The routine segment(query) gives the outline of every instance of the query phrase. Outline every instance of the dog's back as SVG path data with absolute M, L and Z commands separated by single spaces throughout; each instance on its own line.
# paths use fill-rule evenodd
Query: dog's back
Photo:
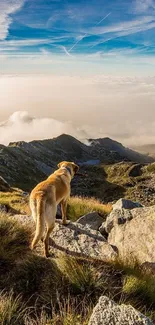
M 47 257 L 48 251 L 47 244 L 49 236 L 54 227 L 57 208 L 57 205 L 64 200 L 65 202 L 65 208 L 66 206 L 66 201 L 70 194 L 70 182 L 75 173 L 74 168 L 78 169 L 78 166 L 73 163 L 67 162 L 63 162 L 59 164 L 60 168 L 51 175 L 44 181 L 38 184 L 32 191 L 30 195 L 30 206 L 33 218 L 36 224 L 36 231 L 31 247 L 33 249 L 40 239 L 43 239 L 45 228 L 45 224 L 46 222 L 47 230 L 45 240 L 45 253 Z M 65 167 L 60 167 L 62 163 Z

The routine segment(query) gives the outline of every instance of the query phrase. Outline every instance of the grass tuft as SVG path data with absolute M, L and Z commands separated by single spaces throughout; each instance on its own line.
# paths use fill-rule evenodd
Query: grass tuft
M 67 214 L 70 220 L 75 221 L 80 217 L 88 213 L 96 211 L 97 212 L 102 216 L 103 216 L 103 219 L 110 213 L 112 209 L 112 205 L 108 204 L 105 205 L 100 202 L 100 201 L 93 198 L 74 197 L 71 197 L 69 201 L 68 207 Z

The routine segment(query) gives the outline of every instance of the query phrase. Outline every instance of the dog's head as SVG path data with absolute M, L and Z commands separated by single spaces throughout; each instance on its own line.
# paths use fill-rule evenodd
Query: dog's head
M 73 162 L 63 161 L 61 162 L 57 165 L 59 169 L 60 168 L 66 168 L 70 173 L 72 178 L 78 171 L 79 170 L 79 166 Z

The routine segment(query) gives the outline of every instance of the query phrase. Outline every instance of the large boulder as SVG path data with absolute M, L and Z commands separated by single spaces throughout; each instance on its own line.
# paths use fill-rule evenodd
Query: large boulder
M 102 224 L 99 229 L 100 233 L 105 236 L 107 235 L 105 234 L 109 234 L 113 227 L 114 221 L 115 219 L 115 223 L 119 224 L 117 225 L 123 224 L 127 221 L 130 221 L 133 217 L 133 216 L 130 210 L 137 208 L 144 207 L 138 202 L 134 202 L 130 200 L 122 198 L 121 198 L 112 206 L 113 210 L 112 211 L 106 219 L 106 221 L 102 223 Z
M 88 325 L 153 325 L 153 322 L 148 318 L 139 312 L 130 305 L 123 305 L 125 304 L 119 305 L 117 304 L 112 300 L 105 296 L 101 296 L 98 303 L 95 307 L 94 309 Z
M 138 202 L 134 202 L 130 200 L 122 198 L 118 200 L 113 206 L 113 210 L 124 209 L 131 209 L 129 210 L 136 208 L 143 207 L 143 205 L 142 205 Z
M 153 207 L 137 208 L 129 211 L 132 216 L 132 220 L 128 221 L 124 224 L 118 224 L 117 220 L 114 220 L 113 228 L 109 234 L 108 239 L 109 244 L 113 245 L 117 247 L 120 259 L 128 263 L 135 261 L 137 261 L 141 264 L 147 262 L 151 263 L 155 262 L 155 206 L 151 206 Z
M 93 212 L 89 213 L 81 217 L 77 220 L 77 223 L 79 223 L 83 225 L 88 225 L 91 229 L 98 230 L 100 229 L 98 228 L 102 225 L 103 221 L 103 218 L 96 212 Z
M 64 226 L 58 221 L 51 235 L 51 239 L 50 244 L 55 250 L 62 252 L 62 251 L 74 256 L 84 257 L 92 259 L 97 259 L 109 262 L 114 261 L 117 257 L 117 251 L 114 246 L 109 245 L 103 236 L 97 231 L 91 229 L 90 227 L 79 224 L 81 223 L 76 223 L 69 222 L 68 226 Z
M 117 249 L 109 244 L 101 234 L 97 231 L 90 229 L 90 227 L 82 225 L 78 223 L 74 223 L 70 222 L 65 226 L 62 225 L 60 220 L 56 220 L 56 224 L 54 229 L 51 234 L 50 239 L 51 253 L 54 252 L 57 254 L 64 252 L 70 255 L 80 257 L 84 257 L 92 259 L 96 259 L 106 261 L 108 262 L 113 261 L 117 258 Z M 25 215 L 14 215 L 13 218 L 17 220 L 21 223 L 31 226 L 32 231 L 36 230 L 32 217 Z
M 101 227 L 99 229 L 100 233 L 103 235 L 109 234 L 112 229 L 114 225 L 114 219 L 116 224 L 117 222 L 118 226 L 119 224 L 123 224 L 127 221 L 131 220 L 133 217 L 131 212 L 129 211 L 131 210 L 119 209 L 114 209 L 116 210 L 112 210 L 112 211 L 106 219 L 106 221 L 102 223 Z

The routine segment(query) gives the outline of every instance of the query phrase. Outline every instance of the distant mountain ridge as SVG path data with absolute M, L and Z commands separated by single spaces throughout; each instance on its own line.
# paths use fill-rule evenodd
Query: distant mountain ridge
M 35 184 L 44 179 L 56 168 L 58 162 L 65 160 L 74 161 L 82 164 L 90 161 L 95 164 L 97 160 L 102 163 L 114 163 L 122 161 L 133 161 L 139 163 L 147 163 L 155 161 L 153 158 L 138 153 L 130 149 L 126 148 L 121 144 L 109 138 L 97 139 L 89 139 L 89 146 L 69 135 L 63 134 L 55 138 L 46 140 L 36 140 L 28 143 L 23 141 L 9 143 L 9 146 L 0 145 L 0 175 L 6 179 L 11 186 L 22 188 L 24 190 L 29 191 Z
M 146 155 L 146 154 L 153 157 L 154 159 L 155 155 L 155 144 L 147 144 L 143 145 L 135 146 L 131 147 L 134 148 L 132 149 L 138 151 L 138 152 L 143 154 Z

